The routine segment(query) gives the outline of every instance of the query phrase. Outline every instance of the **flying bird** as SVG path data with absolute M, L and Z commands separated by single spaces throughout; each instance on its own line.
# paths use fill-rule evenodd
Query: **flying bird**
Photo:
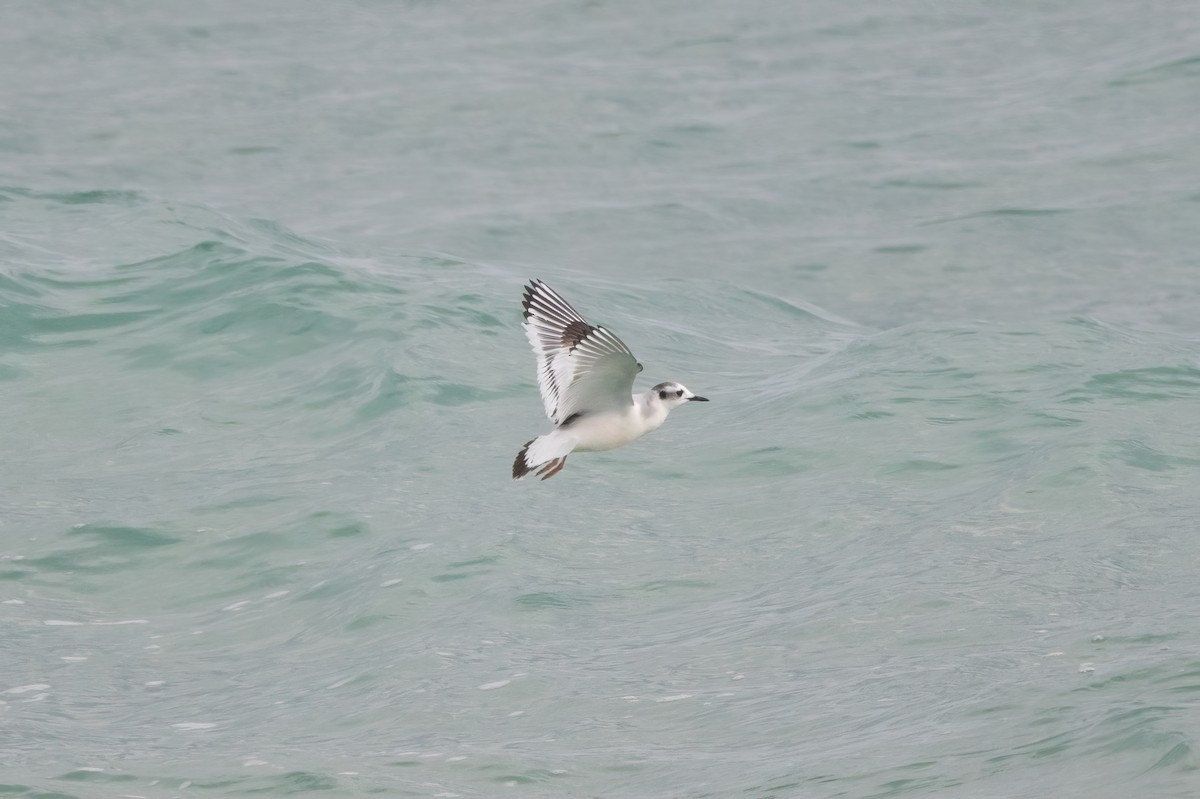
M 577 311 L 545 283 L 534 279 L 525 289 L 523 298 L 524 318 L 523 327 L 536 356 L 538 384 L 547 415 L 555 424 L 555 429 L 526 443 L 517 455 L 513 465 L 513 479 L 519 479 L 535 471 L 545 480 L 562 471 L 570 452 L 604 451 L 621 447 L 658 428 L 674 408 L 692 401 L 708 402 L 676 381 L 663 382 L 640 394 L 632 394 L 634 378 L 643 368 L 628 348 L 617 336 L 600 326 L 590 325 Z

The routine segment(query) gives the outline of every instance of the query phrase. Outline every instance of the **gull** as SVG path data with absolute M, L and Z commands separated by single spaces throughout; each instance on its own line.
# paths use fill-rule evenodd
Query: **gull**
M 562 471 L 569 453 L 612 450 L 621 447 L 660 427 L 672 409 L 691 401 L 708 402 L 679 383 L 667 380 L 636 396 L 632 391 L 635 376 L 644 368 L 616 335 L 602 327 L 589 324 L 570 304 L 543 282 L 533 279 L 523 292 L 524 330 L 537 358 L 538 385 L 548 417 L 555 423 L 555 429 L 526 443 L 517 455 L 512 470 L 514 480 L 536 471 L 545 480 Z

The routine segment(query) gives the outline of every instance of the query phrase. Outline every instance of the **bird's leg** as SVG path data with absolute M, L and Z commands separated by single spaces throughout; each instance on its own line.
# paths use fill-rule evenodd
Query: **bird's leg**
M 549 462 L 536 473 L 540 475 L 550 471 L 559 464 L 559 459 L 555 458 Z
M 565 455 L 559 462 L 556 458 L 557 465 L 542 477 L 542 481 L 548 479 L 558 473 L 565 467 L 566 461 Z

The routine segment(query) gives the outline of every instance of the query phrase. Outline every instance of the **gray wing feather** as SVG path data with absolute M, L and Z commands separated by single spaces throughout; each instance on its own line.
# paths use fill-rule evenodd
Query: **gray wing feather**
M 560 296 L 541 281 L 535 280 L 526 287 L 523 299 L 525 332 L 538 361 L 538 382 L 547 415 L 558 425 L 575 414 L 624 408 L 632 403 L 632 388 L 634 377 L 642 369 L 627 346 L 614 334 L 602 327 L 591 325 Z

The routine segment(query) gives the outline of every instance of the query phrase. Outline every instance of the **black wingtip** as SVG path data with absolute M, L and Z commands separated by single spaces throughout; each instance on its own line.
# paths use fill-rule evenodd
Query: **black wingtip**
M 536 278 L 530 280 L 528 284 L 523 287 L 524 291 L 522 299 L 523 316 L 526 321 L 530 318 L 533 299 L 538 290 L 545 286 L 544 282 Z
M 533 296 L 540 281 L 532 279 L 529 284 L 523 287 L 524 291 L 522 299 L 523 317 L 526 321 L 531 317 L 531 308 Z

